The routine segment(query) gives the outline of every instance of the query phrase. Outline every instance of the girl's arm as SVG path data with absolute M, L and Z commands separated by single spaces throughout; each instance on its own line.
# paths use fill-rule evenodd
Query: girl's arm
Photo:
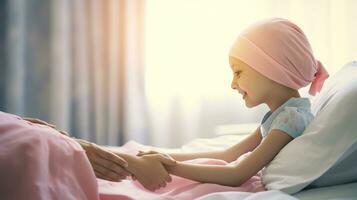
M 179 161 L 189 160 L 199 158 L 209 158 L 225 160 L 226 162 L 230 162 L 234 160 L 241 155 L 248 152 L 253 150 L 258 146 L 261 141 L 262 137 L 261 136 L 260 127 L 258 127 L 255 132 L 254 132 L 245 138 L 237 144 L 233 146 L 223 150 L 210 151 L 206 152 L 186 153 L 170 153 L 169 155 L 176 160 Z
M 209 165 L 191 164 L 179 162 L 176 166 L 168 166 L 167 169 L 172 174 L 193 180 L 200 182 L 220 184 L 230 186 L 239 186 L 250 178 L 255 175 L 275 157 L 284 146 L 290 142 L 293 138 L 287 134 L 279 130 L 273 130 L 252 153 L 236 165 L 234 166 L 229 165 L 221 166 L 213 165 Z

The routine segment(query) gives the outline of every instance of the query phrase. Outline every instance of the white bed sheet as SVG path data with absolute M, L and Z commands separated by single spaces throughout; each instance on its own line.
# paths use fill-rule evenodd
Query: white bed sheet
M 353 183 L 320 188 L 316 188 L 307 190 L 304 190 L 293 195 L 295 197 L 302 200 L 357 200 L 357 182 Z M 234 144 L 243 139 L 247 135 L 225 135 L 214 138 L 206 139 L 196 139 L 183 146 L 180 151 L 188 152 L 193 151 L 202 151 L 207 150 L 218 149 L 226 147 Z M 275 193 L 268 194 L 261 194 L 261 196 L 246 196 L 252 199 L 261 199 L 270 198 L 270 195 L 274 194 L 276 198 L 284 197 L 284 194 Z M 232 199 L 232 194 L 222 194 L 219 199 Z M 235 198 L 238 199 L 246 199 L 244 198 Z M 241 197 L 240 194 L 236 197 Z
M 318 188 L 306 190 L 304 190 L 295 194 L 294 196 L 301 200 L 356 200 L 357 198 L 357 182 L 352 183 L 333 186 Z
M 243 192 L 219 192 L 207 195 L 197 199 L 198 200 L 298 200 L 298 199 L 282 192 L 277 190 L 272 190 L 268 191 L 255 193 Z
M 279 191 L 268 192 L 262 192 L 258 195 L 252 195 L 255 193 L 239 192 L 229 192 L 215 193 L 212 197 L 210 196 L 200 199 L 201 200 L 209 200 L 213 199 L 218 200 L 224 200 L 239 199 L 250 200 L 273 199 L 282 199 L 291 200 L 295 199 L 308 200 L 357 200 L 357 182 L 353 183 L 331 186 L 327 187 L 310 189 L 301 191 L 291 196 L 288 195 Z M 179 148 L 175 149 L 165 148 L 155 148 L 155 149 L 167 152 L 193 152 L 210 150 L 221 149 L 232 145 L 243 139 L 246 135 L 239 134 L 239 135 L 231 134 L 233 135 L 223 135 L 213 138 L 205 138 L 195 139 Z

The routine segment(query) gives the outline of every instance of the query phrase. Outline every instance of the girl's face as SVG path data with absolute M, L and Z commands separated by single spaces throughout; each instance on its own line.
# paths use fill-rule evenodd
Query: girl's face
M 269 96 L 269 91 L 272 91 L 274 82 L 267 78 L 262 75 L 246 64 L 240 60 L 229 56 L 229 61 L 233 74 L 233 79 L 231 85 L 232 89 L 237 90 L 242 96 L 244 100 L 247 107 L 251 108 L 261 104 L 262 103 L 266 103 Z

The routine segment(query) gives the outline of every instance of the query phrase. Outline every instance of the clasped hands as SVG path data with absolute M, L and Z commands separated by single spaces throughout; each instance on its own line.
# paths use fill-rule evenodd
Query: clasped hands
M 141 185 L 147 189 L 153 191 L 165 187 L 168 182 L 171 182 L 171 178 L 165 167 L 166 166 L 172 166 L 176 165 L 176 161 L 168 155 L 154 151 L 142 152 L 141 150 L 136 156 L 118 152 L 114 152 L 102 146 L 97 145 L 88 141 L 80 139 L 75 139 L 82 147 L 84 149 L 92 167 L 95 173 L 96 177 L 111 181 L 120 181 L 130 176 L 135 180 L 139 181 Z M 46 122 L 39 119 L 29 118 L 23 118 L 23 119 L 32 123 L 35 123 L 47 126 L 55 129 L 61 133 L 68 136 L 69 134 L 63 131 L 56 129 L 55 125 Z
M 140 151 L 136 156 L 134 155 L 125 154 L 118 152 L 113 152 L 105 148 L 89 142 L 88 141 L 76 139 L 84 149 L 97 177 L 103 179 L 111 181 L 120 181 L 128 176 L 131 176 L 133 180 L 137 180 L 145 188 L 151 191 L 159 189 L 166 186 L 168 182 L 171 182 L 171 177 L 164 166 L 172 166 L 176 165 L 176 161 L 166 154 L 162 154 L 155 151 L 143 152 Z

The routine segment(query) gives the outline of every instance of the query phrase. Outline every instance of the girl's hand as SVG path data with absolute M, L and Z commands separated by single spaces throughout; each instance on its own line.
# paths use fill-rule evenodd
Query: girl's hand
M 107 180 L 112 181 L 120 181 L 130 175 L 132 174 L 125 169 L 128 167 L 128 163 L 123 159 L 117 155 L 104 148 L 97 145 L 81 139 L 75 139 L 82 147 L 85 151 L 95 173 L 96 177 Z
M 139 157 L 135 160 L 135 164 L 130 165 L 130 170 L 134 175 L 135 179 L 137 179 L 147 190 L 154 191 L 162 187 L 166 186 L 167 182 L 171 182 L 171 177 L 165 169 L 164 165 L 171 166 L 176 165 L 176 161 L 167 158 L 159 154 L 152 155 L 146 155 Z
M 147 151 L 143 151 L 139 150 L 139 153 L 138 151 L 137 156 L 141 156 L 140 157 L 147 155 L 160 155 L 175 162 L 177 161 L 173 159 L 169 154 L 158 152 L 153 150 Z

